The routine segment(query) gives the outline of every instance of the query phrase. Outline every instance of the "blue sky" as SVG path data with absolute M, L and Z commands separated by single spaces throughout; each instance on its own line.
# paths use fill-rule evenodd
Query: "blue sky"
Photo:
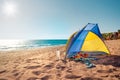
M 83 28 L 86 24 L 91 23 L 98 23 L 100 30 L 102 33 L 105 32 L 113 32 L 118 30 L 119 28 L 120 30 L 120 0 L 0 0 L 0 39 L 68 39 L 71 34 L 78 30 Z

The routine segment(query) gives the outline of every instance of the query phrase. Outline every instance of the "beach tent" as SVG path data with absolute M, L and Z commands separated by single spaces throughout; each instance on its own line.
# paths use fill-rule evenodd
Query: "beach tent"
M 109 54 L 110 54 L 109 51 L 104 43 L 102 39 L 102 36 L 99 29 L 98 24 L 88 23 L 83 29 L 77 32 L 73 33 L 68 41 L 66 48 L 66 55 L 65 57 L 69 58 L 76 55 L 76 54 L 81 52 L 85 53 L 85 52 L 89 54 L 90 56 L 93 55 Z

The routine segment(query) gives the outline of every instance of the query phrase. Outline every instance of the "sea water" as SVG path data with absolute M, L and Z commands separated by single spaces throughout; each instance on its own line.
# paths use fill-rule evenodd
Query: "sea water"
M 48 40 L 0 40 L 0 51 L 16 50 L 25 49 L 38 48 L 42 48 L 52 46 L 56 46 L 65 45 L 67 41 L 66 39 L 52 39 Z

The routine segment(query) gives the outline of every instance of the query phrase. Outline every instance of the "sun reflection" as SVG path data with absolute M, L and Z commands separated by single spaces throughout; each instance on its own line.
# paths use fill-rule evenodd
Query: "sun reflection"
M 22 44 L 23 42 L 23 40 L 0 40 L 0 46 L 7 46 L 11 47 L 15 46 L 19 44 Z

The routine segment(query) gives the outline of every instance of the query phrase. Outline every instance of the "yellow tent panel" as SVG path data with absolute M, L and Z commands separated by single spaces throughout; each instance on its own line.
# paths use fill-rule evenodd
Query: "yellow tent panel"
M 85 39 L 81 50 L 84 51 L 102 51 L 106 53 L 110 54 L 104 43 L 97 35 L 92 32 L 88 32 L 88 34 Z

